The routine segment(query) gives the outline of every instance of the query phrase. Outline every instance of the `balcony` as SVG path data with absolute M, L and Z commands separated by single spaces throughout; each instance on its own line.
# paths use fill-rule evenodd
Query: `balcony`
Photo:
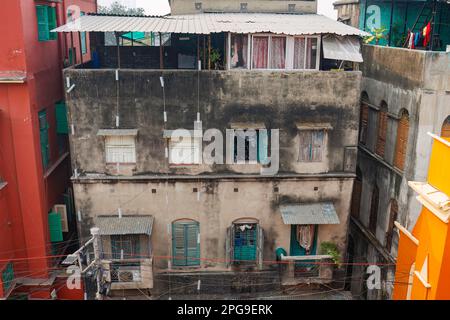
M 297 256 L 286 256 L 282 254 L 281 256 L 282 266 L 282 272 L 281 281 L 284 286 L 296 285 L 304 283 L 311 284 L 320 284 L 331 283 L 333 278 L 333 273 L 335 265 L 330 255 L 319 255 Z
M 297 14 L 272 14 L 224 13 L 206 14 L 174 15 L 162 17 L 138 17 L 95 15 L 84 16 L 52 31 L 70 33 L 76 32 L 80 34 L 89 33 L 92 56 L 92 60 L 81 64 L 80 68 L 133 69 L 173 69 L 230 70 L 235 69 L 283 71 L 290 70 L 318 70 L 341 69 L 344 61 L 362 62 L 358 38 L 368 33 L 316 14 L 301 15 Z
M 103 260 L 102 264 L 106 274 L 106 280 L 111 283 L 111 290 L 143 289 L 153 289 L 153 259 L 152 257 L 148 259 L 135 259 L 113 260 Z

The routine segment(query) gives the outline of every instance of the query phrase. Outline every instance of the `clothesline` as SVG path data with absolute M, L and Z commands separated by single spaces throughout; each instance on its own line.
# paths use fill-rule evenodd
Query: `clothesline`
M 431 37 L 431 19 L 422 30 L 418 32 L 414 32 L 408 31 L 407 40 L 406 38 L 407 47 L 410 49 L 414 49 L 418 46 L 421 41 L 423 45 L 423 47 L 425 47 L 430 43 Z

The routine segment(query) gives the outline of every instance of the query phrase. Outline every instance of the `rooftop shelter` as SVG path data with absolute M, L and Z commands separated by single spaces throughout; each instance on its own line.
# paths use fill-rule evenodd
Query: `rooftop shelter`
M 224 13 L 203 13 L 192 15 L 146 16 L 86 15 L 57 28 L 53 32 L 91 34 L 92 61 L 77 67 L 88 68 L 172 69 L 204 69 L 229 70 L 233 69 L 272 70 L 325 70 L 342 65 L 343 61 L 363 62 L 360 50 L 360 39 L 368 33 L 317 14 Z

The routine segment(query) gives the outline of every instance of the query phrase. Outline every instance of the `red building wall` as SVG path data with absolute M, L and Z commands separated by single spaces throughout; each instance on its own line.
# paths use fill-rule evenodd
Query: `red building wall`
M 86 13 L 96 11 L 96 0 L 66 0 L 60 3 L 48 1 L 22 0 L 2 0 L 2 10 L 0 10 L 1 37 L 0 48 L 0 76 L 12 71 L 26 74 L 25 83 L 0 83 L 0 273 L 9 261 L 14 261 L 15 278 L 24 277 L 43 279 L 48 277 L 49 260 L 43 257 L 51 255 L 48 225 L 48 213 L 55 203 L 62 203 L 62 194 L 69 185 L 71 172 L 69 155 L 59 153 L 56 129 L 55 103 L 64 99 L 64 86 L 62 77 L 63 61 L 67 58 L 69 45 L 66 43 L 69 36 L 59 35 L 57 41 L 38 41 L 36 5 L 43 4 L 57 7 L 58 26 L 67 22 L 66 10 L 71 5 L 77 5 Z M 46 108 L 49 129 L 50 165 L 44 170 L 41 158 L 38 112 Z M 74 44 L 79 53 L 79 43 L 77 39 Z M 89 60 L 89 49 L 83 60 Z M 0 298 L 4 295 L 0 284 Z

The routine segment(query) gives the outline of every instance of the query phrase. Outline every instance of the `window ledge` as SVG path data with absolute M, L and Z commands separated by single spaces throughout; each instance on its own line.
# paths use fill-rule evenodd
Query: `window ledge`
M 0 181 L 0 190 L 3 190 L 8 184 L 6 181 Z
M 44 178 L 45 179 L 47 179 L 55 170 L 68 156 L 69 154 L 69 152 L 66 152 L 62 155 L 61 155 L 59 159 L 45 171 Z
M 376 160 L 381 163 L 392 171 L 401 176 L 405 175 L 404 174 L 404 171 L 402 171 L 390 164 L 380 156 L 373 152 L 365 146 L 360 143 L 359 144 L 359 148 Z

